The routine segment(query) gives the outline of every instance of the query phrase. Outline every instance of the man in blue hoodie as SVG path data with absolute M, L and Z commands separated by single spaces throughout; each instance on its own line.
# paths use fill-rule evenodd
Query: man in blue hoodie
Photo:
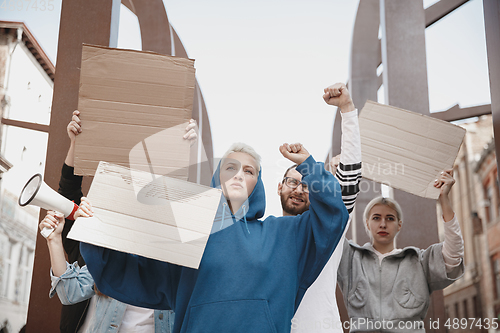
M 341 136 L 341 154 L 332 158 L 330 164 L 330 169 L 335 175 L 341 186 L 343 200 L 350 215 L 354 207 L 355 200 L 359 191 L 358 185 L 361 178 L 361 154 L 360 137 L 358 119 L 358 114 L 348 90 L 345 84 L 341 83 L 337 83 L 324 89 L 324 93 L 323 98 L 327 104 L 338 107 L 340 110 L 342 135 Z M 302 175 L 295 170 L 296 164 L 287 169 L 282 180 L 278 185 L 278 193 L 281 201 L 283 216 L 294 216 L 303 213 L 309 209 L 309 197 L 307 187 L 301 183 Z
M 299 216 L 279 217 L 270 216 L 264 220 L 258 220 L 264 215 L 265 205 L 264 187 L 261 178 L 260 159 L 250 146 L 237 144 L 226 154 L 213 177 L 212 186 L 222 188 L 223 193 L 213 226 L 214 232 L 210 235 L 199 268 L 193 269 L 82 243 L 81 251 L 99 291 L 120 301 L 137 306 L 159 309 L 173 309 L 175 313 L 174 332 L 289 332 L 291 320 L 299 300 L 319 274 L 330 257 L 340 239 L 348 220 L 348 213 L 342 201 L 340 187 L 335 177 L 324 169 L 323 163 L 315 161 L 301 144 L 281 145 L 280 150 L 284 157 L 295 163 L 309 189 L 310 210 Z
M 341 155 L 333 158 L 330 163 L 330 169 L 338 180 L 342 191 L 342 198 L 350 215 L 353 210 L 356 198 L 359 191 L 359 183 L 361 179 L 361 152 L 359 128 L 357 111 L 350 96 L 348 89 L 343 83 L 337 83 L 324 89 L 323 98 L 327 104 L 337 106 L 340 110 L 342 135 L 341 136 Z M 342 333 L 342 326 L 336 300 L 337 272 L 342 255 L 342 245 L 345 237 L 343 236 L 330 259 L 316 280 L 307 291 L 303 298 L 292 321 L 292 333 L 303 333 L 327 332 Z M 309 207 L 309 200 L 308 189 L 303 185 L 299 186 L 302 180 L 302 175 L 291 166 L 286 172 L 282 182 L 278 186 L 278 192 L 282 203 L 283 215 L 295 215 L 304 213 Z

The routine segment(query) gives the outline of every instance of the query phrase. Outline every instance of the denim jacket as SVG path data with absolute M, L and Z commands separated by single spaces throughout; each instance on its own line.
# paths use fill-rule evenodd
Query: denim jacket
M 127 308 L 127 304 L 118 301 L 110 297 L 98 295 L 94 290 L 94 282 L 86 266 L 80 268 L 77 262 L 71 264 L 67 263 L 67 269 L 60 277 L 56 277 L 50 272 L 52 287 L 48 297 L 53 297 L 56 292 L 62 304 L 67 305 L 77 303 L 92 297 L 96 297 L 95 306 L 96 306 L 95 313 L 93 320 L 89 327 L 89 332 L 93 333 L 96 332 L 118 332 L 123 317 Z M 171 333 L 173 328 L 174 315 L 173 311 L 167 310 L 154 310 L 154 317 L 155 333 Z

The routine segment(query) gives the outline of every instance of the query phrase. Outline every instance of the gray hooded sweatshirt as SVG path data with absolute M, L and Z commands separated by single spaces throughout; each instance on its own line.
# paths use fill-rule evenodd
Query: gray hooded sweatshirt
M 349 241 L 344 243 L 344 249 L 337 276 L 350 319 L 349 326 L 351 332 L 425 332 L 424 325 L 424 319 L 430 303 L 430 295 L 433 291 L 445 288 L 463 275 L 464 269 L 463 261 L 451 272 L 447 274 L 442 253 L 442 243 L 435 244 L 424 250 L 414 247 L 405 247 L 401 252 L 386 256 L 379 264 L 379 259 L 370 243 L 361 246 Z

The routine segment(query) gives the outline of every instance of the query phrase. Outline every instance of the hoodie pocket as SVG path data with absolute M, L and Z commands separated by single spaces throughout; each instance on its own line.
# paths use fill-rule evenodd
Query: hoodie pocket
M 271 333 L 276 333 L 276 329 L 272 319 L 267 300 L 233 300 L 227 301 L 215 302 L 192 306 L 189 313 L 187 332 L 191 333 L 206 332 L 248 332 Z
M 355 283 L 355 287 L 348 297 L 349 304 L 353 307 L 358 309 L 362 307 L 366 304 L 367 300 L 367 284 L 366 280 L 360 279 Z
M 411 288 L 409 284 L 406 279 L 402 279 L 397 281 L 394 288 L 394 297 L 399 304 L 403 307 L 408 309 L 412 309 L 417 308 L 425 302 L 425 298 L 421 296 Z

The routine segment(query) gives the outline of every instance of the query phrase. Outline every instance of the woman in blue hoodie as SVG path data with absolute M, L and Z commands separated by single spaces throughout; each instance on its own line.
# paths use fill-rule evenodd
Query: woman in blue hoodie
M 212 186 L 222 188 L 223 193 L 213 226 L 213 231 L 208 240 L 199 268 L 193 269 L 82 243 L 81 252 L 99 290 L 105 294 L 120 301 L 137 306 L 158 309 L 171 309 L 175 311 L 174 332 L 278 332 L 289 333 L 293 315 L 306 290 L 314 281 L 328 260 L 340 239 L 347 222 L 348 214 L 342 200 L 339 184 L 333 175 L 325 170 L 323 163 L 316 162 L 301 144 L 281 145 L 280 152 L 287 158 L 299 166 L 295 169 L 303 175 L 302 181 L 309 187 L 310 209 L 301 216 L 271 217 L 259 220 L 265 213 L 265 196 L 261 175 L 260 158 L 250 146 L 236 143 L 224 156 L 212 180 Z

